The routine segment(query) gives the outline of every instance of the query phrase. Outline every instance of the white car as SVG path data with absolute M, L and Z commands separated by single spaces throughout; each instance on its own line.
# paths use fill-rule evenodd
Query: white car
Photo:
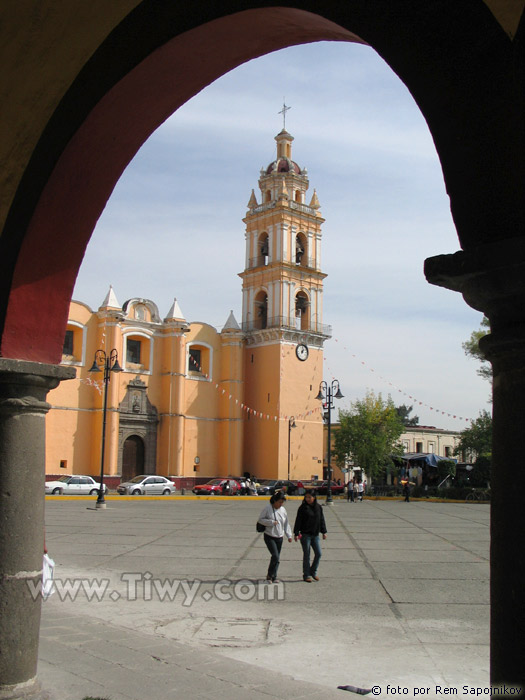
M 45 493 L 56 495 L 60 494 L 83 495 L 97 495 L 100 489 L 100 483 L 95 481 L 92 476 L 80 475 L 64 476 L 57 480 L 45 483 Z M 104 492 L 107 493 L 107 486 L 104 484 Z
M 130 494 L 131 495 L 169 495 L 175 493 L 176 489 L 174 482 L 162 476 L 148 475 L 140 475 L 127 482 L 124 482 L 118 485 L 117 492 L 122 495 Z

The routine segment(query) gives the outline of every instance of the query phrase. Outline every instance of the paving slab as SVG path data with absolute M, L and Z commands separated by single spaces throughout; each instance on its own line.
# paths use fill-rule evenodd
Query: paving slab
M 437 687 L 488 686 L 489 641 L 488 568 L 489 550 L 489 505 L 365 500 L 357 505 L 338 500 L 324 510 L 329 533 L 323 546 L 319 581 L 308 585 L 302 581 L 302 551 L 299 543 L 283 543 L 278 585 L 270 586 L 264 581 L 269 555 L 253 524 L 267 499 L 154 499 L 108 500 L 107 509 L 97 511 L 89 501 L 63 498 L 46 502 L 46 541 L 55 561 L 57 590 L 43 606 L 39 670 L 41 681 L 57 700 L 81 700 L 88 695 L 115 700 L 222 698 L 351 698 L 336 686 L 349 685 L 374 690 L 375 697 L 392 697 L 389 689 L 398 685 L 405 697 L 420 697 L 416 688 L 429 687 L 426 697 L 440 697 Z M 286 505 L 292 524 L 300 501 L 289 500 Z

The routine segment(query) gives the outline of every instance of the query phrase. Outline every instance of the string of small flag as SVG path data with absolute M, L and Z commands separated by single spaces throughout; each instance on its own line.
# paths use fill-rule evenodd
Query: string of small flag
M 256 410 L 235 398 L 232 393 L 228 393 L 228 399 L 235 402 L 247 415 L 266 420 L 272 420 L 276 422 L 280 420 L 287 421 L 293 416 L 283 415 L 285 414 L 273 415 Z M 293 417 L 295 421 L 307 419 L 306 418 L 322 411 L 322 404 L 312 409 L 299 414 L 294 414 Z M 199 373 L 208 380 L 210 380 L 209 376 L 197 362 L 195 358 L 190 353 L 189 358 Z M 215 389 L 221 393 L 221 395 L 226 396 L 227 390 L 223 388 L 217 383 L 215 383 Z
M 383 376 L 367 363 L 361 359 L 342 343 L 341 344 L 344 350 L 356 361 L 401 395 L 406 397 L 416 405 L 424 407 L 440 415 L 462 421 L 471 422 L 471 418 L 463 417 L 448 411 L 432 406 L 424 401 L 420 400 L 397 386 L 387 378 Z M 228 393 L 228 399 L 235 402 L 246 414 L 255 418 L 277 421 L 280 420 L 288 421 L 292 416 L 284 415 L 279 412 L 279 415 L 272 415 L 255 409 L 249 406 L 235 398 L 232 393 Z M 319 406 L 299 414 L 294 414 L 293 418 L 296 420 L 303 420 L 318 413 L 322 412 L 324 406 L 320 405 Z M 102 394 L 102 383 L 91 378 L 91 377 L 84 378 L 79 378 L 80 382 L 93 387 L 97 390 L 99 394 Z M 210 377 L 197 362 L 194 357 L 190 354 L 189 358 L 199 373 L 209 381 Z M 221 393 L 221 395 L 226 396 L 227 390 L 223 388 L 217 383 L 215 383 L 215 389 Z M 325 355 L 324 361 L 327 366 L 328 373 L 332 374 Z M 282 369 L 284 364 L 282 361 L 281 366 L 281 381 L 282 379 Z M 333 338 L 334 342 L 339 344 L 339 339 Z M 282 351 L 284 354 L 284 345 Z
M 383 376 L 356 355 L 347 347 L 342 342 L 341 344 L 343 348 L 355 361 L 360 363 L 363 367 L 367 369 L 376 376 L 399 393 L 414 402 L 414 405 L 425 407 L 437 414 L 445 416 L 462 421 L 471 422 L 472 418 L 466 418 L 453 413 L 430 405 L 405 391 L 397 386 L 387 378 Z M 337 338 L 333 338 L 334 342 L 339 344 L 339 340 Z

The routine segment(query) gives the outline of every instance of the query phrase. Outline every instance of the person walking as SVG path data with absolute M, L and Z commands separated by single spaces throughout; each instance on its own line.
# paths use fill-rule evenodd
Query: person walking
M 267 574 L 267 581 L 277 583 L 277 573 L 280 562 L 280 554 L 284 537 L 286 535 L 288 542 L 292 542 L 292 533 L 287 514 L 284 505 L 286 498 L 285 494 L 281 492 L 276 492 L 271 496 L 269 504 L 260 512 L 259 521 L 265 526 L 264 541 L 270 553 L 271 557 Z
M 413 485 L 409 480 L 409 478 L 410 477 L 406 476 L 401 480 L 402 490 L 405 502 L 410 502 L 410 486 Z
M 347 486 L 347 501 L 354 502 L 354 483 L 352 479 L 349 479 Z
M 363 501 L 364 489 L 364 485 L 362 481 L 361 481 L 357 483 L 358 500 L 362 502 Z
M 294 538 L 296 542 L 299 538 L 303 549 L 303 580 L 308 583 L 319 580 L 318 573 L 318 567 L 322 555 L 319 535 L 322 534 L 323 539 L 326 539 L 327 531 L 323 510 L 317 501 L 316 495 L 308 491 L 305 495 L 302 503 L 298 509 L 294 526 Z M 314 557 L 312 562 L 310 562 L 310 548 L 314 553 Z

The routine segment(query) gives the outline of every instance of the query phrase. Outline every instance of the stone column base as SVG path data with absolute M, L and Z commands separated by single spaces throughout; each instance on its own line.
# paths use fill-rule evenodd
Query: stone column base
M 0 699 L 24 698 L 38 700 L 50 697 L 41 688 L 36 679 L 41 606 L 41 595 L 37 592 L 42 576 L 44 540 L 45 416 L 51 406 L 45 400 L 49 390 L 56 387 L 61 380 L 72 378 L 77 374 L 74 368 L 0 358 L 0 650 Z

